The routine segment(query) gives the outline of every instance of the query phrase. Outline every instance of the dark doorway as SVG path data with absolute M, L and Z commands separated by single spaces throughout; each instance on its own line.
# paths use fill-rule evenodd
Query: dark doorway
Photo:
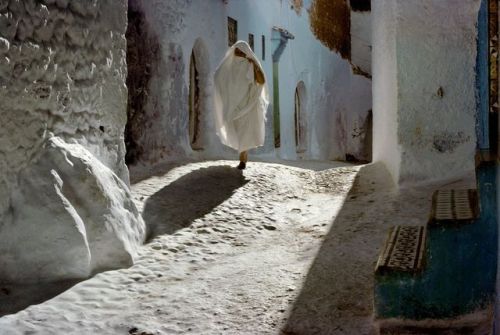
M 129 165 L 139 161 L 145 150 L 141 147 L 141 140 L 147 124 L 148 118 L 146 114 L 146 107 L 150 89 L 149 84 L 154 70 L 160 62 L 160 46 L 156 37 L 150 30 L 145 17 L 138 4 L 133 0 L 129 0 L 128 15 L 128 24 L 126 33 L 127 45 L 127 63 L 128 73 L 126 82 L 128 90 L 127 119 L 127 123 L 125 128 L 126 162 Z
M 306 151 L 306 115 L 305 111 L 306 103 L 306 98 L 305 85 L 302 81 L 298 83 L 295 91 L 294 104 L 294 108 L 295 112 L 294 115 L 295 129 L 295 133 L 296 153 L 302 153 Z
M 191 55 L 190 64 L 190 71 L 189 94 L 189 136 L 190 144 L 193 150 L 198 150 L 202 149 L 200 142 L 200 111 L 201 107 L 200 98 L 200 81 L 199 72 L 197 66 L 196 58 L 194 50 Z

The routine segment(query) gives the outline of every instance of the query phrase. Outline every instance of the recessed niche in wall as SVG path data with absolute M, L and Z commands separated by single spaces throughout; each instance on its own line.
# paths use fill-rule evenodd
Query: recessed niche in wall
M 305 85 L 302 81 L 298 83 L 295 92 L 295 98 L 294 107 L 295 111 L 294 115 L 295 127 L 295 137 L 296 149 L 297 153 L 303 153 L 306 149 L 306 117 L 305 113 L 306 101 L 306 94 Z

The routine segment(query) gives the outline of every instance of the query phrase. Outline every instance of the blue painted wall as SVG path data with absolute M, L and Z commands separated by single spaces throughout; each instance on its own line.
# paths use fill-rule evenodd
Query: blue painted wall
M 375 306 L 377 318 L 401 318 L 419 320 L 427 318 L 436 319 L 448 318 L 466 314 L 478 309 L 493 305 L 495 296 L 498 249 L 498 238 L 496 196 L 496 166 L 492 164 L 479 167 L 477 173 L 481 212 L 479 219 L 467 223 L 450 225 L 440 224 L 429 226 L 425 268 L 421 274 L 414 276 L 407 274 L 395 274 L 377 275 L 375 283 Z

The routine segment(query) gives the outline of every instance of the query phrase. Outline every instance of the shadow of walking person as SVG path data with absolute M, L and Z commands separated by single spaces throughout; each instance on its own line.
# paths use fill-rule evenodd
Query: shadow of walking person
M 188 226 L 195 220 L 202 217 L 210 212 L 221 203 L 230 198 L 233 193 L 248 182 L 243 175 L 241 171 L 229 166 L 214 166 L 194 171 L 176 180 L 153 195 L 146 201 L 143 214 L 147 229 L 147 242 L 157 236 L 167 234 L 172 234 L 178 230 Z

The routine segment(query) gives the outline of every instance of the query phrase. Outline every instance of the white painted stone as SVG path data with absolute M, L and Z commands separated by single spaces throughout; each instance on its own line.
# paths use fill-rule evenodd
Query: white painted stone
M 374 134 L 373 143 L 373 161 L 383 161 L 396 181 L 399 179 L 399 173 L 401 157 L 401 151 L 397 135 L 398 123 L 398 99 L 397 76 L 396 39 L 396 10 L 394 1 L 374 1 L 372 4 L 372 22 L 373 26 L 372 35 L 372 63 L 373 120 L 373 130 Z
M 137 221 L 125 186 L 109 175 L 113 172 L 128 184 L 128 170 L 124 162 L 124 129 L 126 121 L 127 90 L 125 85 L 126 69 L 126 48 L 127 0 L 78 1 L 74 0 L 6 0 L 0 2 L 0 224 L 2 243 L 0 280 L 50 280 L 71 277 L 83 277 L 102 268 L 113 268 L 130 264 L 133 247 L 140 238 L 139 231 L 120 231 L 118 222 L 123 221 L 124 227 Z M 85 149 L 89 168 L 71 168 L 53 152 L 49 154 L 45 147 L 50 133 L 55 134 L 61 142 L 71 142 L 72 148 L 57 144 L 61 152 L 73 152 L 76 158 Z M 86 200 L 76 203 L 64 190 L 72 184 Z M 108 230 L 115 230 L 107 248 L 102 246 L 102 239 L 109 238 Z M 109 226 L 100 237 L 95 227 Z M 105 185 L 109 190 L 98 190 L 96 185 Z M 105 209 L 101 203 L 107 198 L 109 208 Z M 112 171 L 103 172 L 100 165 L 108 167 Z M 102 257 L 98 256 L 100 247 L 104 253 Z M 40 170 L 42 166 L 50 166 L 48 170 Z M 99 220 L 98 215 L 107 215 Z
M 21 171 L 18 177 L 18 188 L 13 192 L 8 214 L 0 228 L 0 281 L 18 282 L 49 281 L 72 278 L 84 278 L 95 272 L 104 270 L 130 266 L 145 235 L 145 225 L 134 204 L 126 184 L 81 145 L 76 143 L 69 144 L 57 137 L 52 137 L 44 144 L 37 161 Z
M 479 0 L 469 1 L 452 0 L 444 2 L 429 0 L 414 2 L 399 0 L 384 0 L 372 2 L 373 28 L 373 82 L 375 138 L 374 149 L 375 160 L 384 161 L 398 183 L 411 183 L 439 179 L 446 179 L 464 175 L 474 170 L 474 156 L 476 145 L 475 123 L 476 101 L 475 97 L 476 29 Z

